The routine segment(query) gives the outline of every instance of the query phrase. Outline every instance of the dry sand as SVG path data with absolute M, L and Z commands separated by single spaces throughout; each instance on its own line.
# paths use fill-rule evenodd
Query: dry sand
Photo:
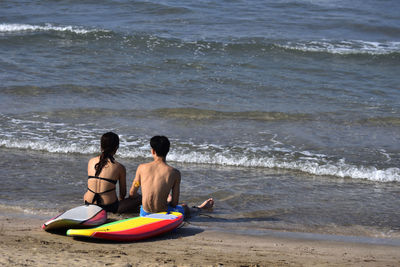
M 400 266 L 400 246 L 377 245 L 356 243 L 285 238 L 266 236 L 260 237 L 231 234 L 207 230 L 203 230 L 189 226 L 185 226 L 171 233 L 142 242 L 118 243 L 73 239 L 64 235 L 47 233 L 39 227 L 44 222 L 36 218 L 29 218 L 5 212 L 0 211 L 0 266 Z

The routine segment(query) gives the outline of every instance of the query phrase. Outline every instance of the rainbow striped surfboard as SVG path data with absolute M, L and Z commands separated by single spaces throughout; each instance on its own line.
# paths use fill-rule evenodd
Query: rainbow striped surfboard
M 178 227 L 183 222 L 183 214 L 176 212 L 168 213 L 164 212 L 162 213 L 156 213 L 143 217 L 137 217 L 125 219 L 105 224 L 95 228 L 85 229 L 71 229 L 67 231 L 67 236 L 92 238 L 118 241 L 137 241 L 160 235 L 171 231 Z

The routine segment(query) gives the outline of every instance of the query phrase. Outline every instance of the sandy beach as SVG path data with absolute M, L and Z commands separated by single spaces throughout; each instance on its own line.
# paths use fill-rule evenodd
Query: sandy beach
M 260 0 L 240 1 L 37 1 L 3 0 L 0 4 L 0 168 L 0 266 L 307 266 L 400 266 L 400 22 L 400 0 L 375 1 L 264 1 Z M 150 139 L 156 135 L 167 136 L 171 142 L 166 162 L 180 171 L 179 202 L 193 207 L 212 197 L 216 203 L 211 214 L 202 214 L 174 232 L 143 242 L 117 243 L 76 239 L 65 235 L 45 232 L 39 226 L 59 213 L 81 205 L 88 185 L 88 160 L 102 153 L 101 136 L 110 131 L 120 136 L 115 159 L 126 167 L 126 184 L 121 171 L 116 187 L 117 196 L 126 197 L 123 188 L 130 189 L 140 164 L 152 162 Z M 101 184 L 95 191 L 100 195 L 112 188 Z M 116 178 L 102 174 L 102 178 Z
M 380 245 L 286 238 L 279 238 L 268 236 L 259 237 L 225 233 L 195 228 L 189 225 L 184 226 L 174 232 L 142 242 L 120 243 L 76 239 L 59 234 L 54 234 L 46 232 L 40 228 L 42 223 L 41 219 L 24 216 L 20 214 L 10 213 L 3 210 L 0 216 L 0 266 L 151 266 L 400 266 L 399 246 Z

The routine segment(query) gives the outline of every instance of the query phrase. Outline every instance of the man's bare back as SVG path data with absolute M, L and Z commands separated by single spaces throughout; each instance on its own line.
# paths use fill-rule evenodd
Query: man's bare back
M 169 205 L 176 206 L 179 201 L 179 192 L 181 177 L 180 172 L 167 164 L 162 158 L 156 156 L 153 162 L 142 164 L 138 167 L 133 185 L 131 189 L 130 193 L 135 190 L 135 185 L 140 185 L 142 193 L 142 201 L 143 209 L 147 212 L 152 213 L 166 211 Z M 172 200 L 168 204 L 168 197 L 171 192 Z
M 152 155 L 154 160 L 152 162 L 139 165 L 129 193 L 130 198 L 135 198 L 138 194 L 139 187 L 141 187 L 142 193 L 142 201 L 141 216 L 146 216 L 146 214 L 151 213 L 171 211 L 176 211 L 184 214 L 186 218 L 190 216 L 191 210 L 184 204 L 178 205 L 179 201 L 181 175 L 179 171 L 166 163 L 166 156 L 169 150 L 170 143 L 167 137 L 163 136 L 154 136 L 150 141 Z M 194 209 L 211 209 L 214 204 L 213 198 L 209 198 Z

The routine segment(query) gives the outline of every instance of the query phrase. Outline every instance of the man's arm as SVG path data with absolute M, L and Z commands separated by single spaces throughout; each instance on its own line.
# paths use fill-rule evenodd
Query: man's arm
M 172 189 L 172 199 L 170 203 L 168 204 L 171 205 L 173 207 L 175 207 L 179 202 L 180 189 L 181 175 L 179 171 L 177 169 L 176 171 L 174 183 Z
M 120 201 L 124 199 L 126 194 L 126 168 L 121 164 L 120 163 L 121 169 L 120 167 L 119 184 L 119 193 L 120 195 L 119 199 Z
M 140 176 L 141 170 L 141 165 L 139 165 L 137 169 L 135 177 L 132 184 L 129 192 L 129 196 L 130 198 L 134 198 L 138 196 L 138 191 L 141 184 Z

